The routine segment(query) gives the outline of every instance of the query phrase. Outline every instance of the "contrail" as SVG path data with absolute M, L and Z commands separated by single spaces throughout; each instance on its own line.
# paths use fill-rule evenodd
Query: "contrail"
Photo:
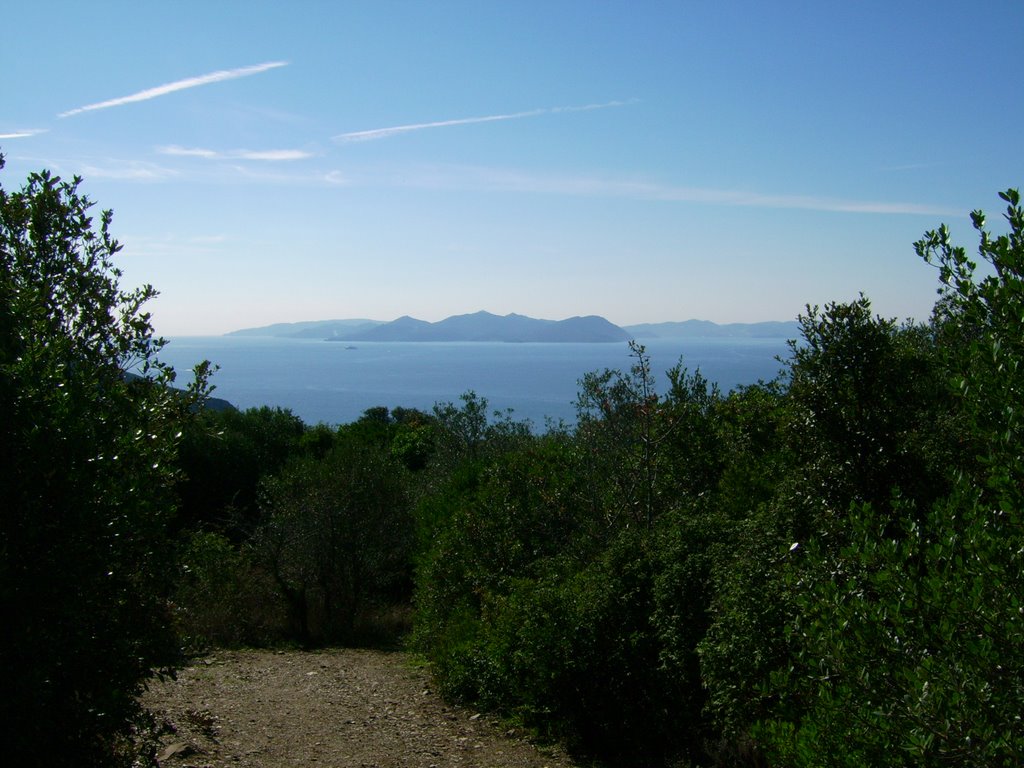
M 207 159 L 235 159 L 269 161 L 287 161 L 307 159 L 313 156 L 309 151 L 293 149 L 265 150 L 233 150 L 224 152 L 201 148 L 188 148 L 175 145 L 158 147 L 157 151 L 161 154 L 183 157 L 195 157 Z
M 9 133 L 0 134 L 0 140 L 24 138 L 34 136 L 46 132 L 47 129 L 26 129 L 28 130 L 17 131 Z
M 276 68 L 286 66 L 288 62 L 279 61 L 228 70 L 222 70 L 199 76 L 185 79 L 162 85 L 129 95 L 76 108 L 59 114 L 58 118 L 64 118 L 85 112 L 119 106 L 130 103 L 145 101 L 178 91 L 223 81 L 245 77 Z
M 392 136 L 398 134 L 434 128 L 510 120 L 518 119 L 556 113 L 586 111 L 623 106 L 634 102 L 612 101 L 607 103 L 578 106 L 545 108 L 513 113 L 412 124 L 345 133 L 333 137 L 336 142 L 347 143 L 375 140 Z

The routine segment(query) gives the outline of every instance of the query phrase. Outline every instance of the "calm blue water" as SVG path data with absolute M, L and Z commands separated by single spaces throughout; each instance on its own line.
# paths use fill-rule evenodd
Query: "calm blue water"
M 388 343 L 347 343 L 269 338 L 221 337 L 180 337 L 172 338 L 160 357 L 175 367 L 182 382 L 194 364 L 206 358 L 221 367 L 214 376 L 215 394 L 242 409 L 265 405 L 286 407 L 308 423 L 342 424 L 357 420 L 367 408 L 378 406 L 431 409 L 436 402 L 458 402 L 459 395 L 470 389 L 488 400 L 490 409 L 513 409 L 516 419 L 531 419 L 536 429 L 543 429 L 547 417 L 574 422 L 578 380 L 586 373 L 611 368 L 627 371 L 633 363 L 627 344 Z M 645 341 L 660 388 L 668 387 L 664 372 L 682 359 L 689 370 L 697 370 L 724 390 L 774 377 L 780 367 L 775 358 L 788 355 L 784 339 L 677 339 Z

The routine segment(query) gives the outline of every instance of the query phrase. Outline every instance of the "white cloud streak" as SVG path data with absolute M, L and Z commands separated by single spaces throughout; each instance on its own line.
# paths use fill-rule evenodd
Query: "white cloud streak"
M 338 143 L 350 143 L 377 140 L 400 134 L 428 129 L 521 119 L 549 114 L 588 111 L 624 106 L 636 101 L 614 101 L 592 105 L 544 108 L 512 113 L 404 125 L 344 133 L 333 137 Z
M 157 148 L 158 153 L 171 156 L 182 157 L 196 157 L 210 159 L 216 159 L 221 156 L 218 152 L 211 150 L 199 148 L 187 148 L 174 145 Z
M 599 177 L 543 175 L 502 169 L 454 166 L 403 170 L 402 174 L 389 180 L 393 185 L 440 189 L 464 189 L 589 197 L 608 197 L 724 206 L 803 210 L 840 213 L 941 216 L 959 216 L 963 212 L 940 206 L 910 202 L 858 200 L 812 195 L 773 194 L 750 191 L 687 186 L 645 181 L 608 179 Z
M 133 256 L 155 257 L 160 258 L 171 257 L 179 259 L 185 256 L 208 256 L 222 251 L 222 246 L 230 242 L 230 238 L 223 234 L 184 236 L 175 235 L 153 236 L 149 234 L 138 233 L 125 235 L 122 240 L 126 252 Z
M 189 148 L 173 145 L 158 148 L 159 154 L 181 157 L 193 157 L 218 160 L 245 160 L 279 162 L 300 160 L 310 158 L 313 154 L 304 150 L 290 149 L 266 150 L 234 150 L 223 152 L 201 148 Z
M 278 162 L 279 161 L 291 161 L 305 159 L 312 157 L 312 153 L 300 150 L 288 149 L 274 150 L 253 151 L 241 150 L 233 157 L 249 160 Z
M 0 134 L 0 140 L 27 138 L 47 132 L 48 129 L 27 129 L 23 130 Z
M 148 182 L 161 181 L 179 176 L 178 171 L 151 163 L 135 161 L 125 163 L 117 161 L 106 161 L 102 165 L 88 164 L 83 165 L 76 173 L 90 179 L 107 179 L 125 181 L 144 181 Z
M 152 99 L 179 91 L 219 82 L 255 75 L 276 68 L 286 66 L 288 62 L 277 61 L 229 70 L 221 70 L 199 76 L 176 81 L 145 90 L 129 95 L 72 109 L 59 114 L 60 119 L 90 111 L 99 110 Z

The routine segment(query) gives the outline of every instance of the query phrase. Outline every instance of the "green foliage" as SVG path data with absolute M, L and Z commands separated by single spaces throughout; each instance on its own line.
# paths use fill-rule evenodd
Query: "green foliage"
M 480 583 L 474 600 L 465 599 L 445 615 L 446 622 L 431 646 L 435 670 L 447 695 L 503 710 L 547 738 L 563 738 L 578 751 L 617 765 L 656 764 L 675 755 L 701 756 L 708 732 L 695 646 L 706 630 L 711 564 L 725 538 L 723 527 L 702 515 L 659 520 L 654 533 L 625 529 L 599 553 L 569 569 L 565 561 L 548 556 L 519 569 L 519 573 L 492 583 Z
M 385 407 L 376 407 L 367 410 L 359 420 L 342 428 L 342 432 L 355 435 L 360 439 L 389 449 L 393 457 L 411 471 L 420 471 L 426 467 L 435 454 L 436 418 L 417 409 L 397 408 L 390 411 Z
M 728 550 L 713 566 L 710 623 L 707 633 L 697 642 L 702 680 L 708 695 L 706 710 L 714 723 L 718 742 L 715 748 L 727 754 L 742 749 L 750 740 L 750 725 L 770 715 L 779 698 L 768 689 L 770 674 L 788 663 L 789 652 L 786 630 L 793 618 L 792 593 L 786 581 L 790 567 L 790 543 L 786 543 L 789 526 L 770 510 L 766 509 L 734 526 Z
M 291 635 L 306 645 L 357 640 L 361 620 L 369 608 L 408 600 L 413 532 L 408 496 L 401 469 L 384 449 L 350 435 L 341 435 L 336 445 L 323 459 L 300 457 L 265 484 L 264 517 L 251 542 L 253 557 L 273 578 L 287 606 Z
M 921 258 L 938 267 L 941 285 L 937 316 L 941 325 L 958 329 L 956 347 L 951 352 L 955 382 L 971 422 L 973 432 L 981 441 L 983 468 L 979 473 L 1002 504 L 1019 511 L 1024 503 L 1024 491 L 1018 481 L 1024 474 L 1024 453 L 1020 451 L 1022 400 L 1024 396 L 1024 373 L 1020 362 L 1024 359 L 1024 212 L 1017 189 L 1009 189 L 999 195 L 1008 204 L 1004 216 L 1009 232 L 995 236 L 986 229 L 986 216 L 980 211 L 972 212 L 972 221 L 979 234 L 979 255 L 988 265 L 988 275 L 979 277 L 977 263 L 967 257 L 964 249 L 952 244 L 947 226 L 928 233 L 914 245 Z
M 581 380 L 577 402 L 578 424 L 577 434 L 585 444 L 585 454 L 589 461 L 588 474 L 601 483 L 593 489 L 601 497 L 613 497 L 612 503 L 606 505 L 609 526 L 613 529 L 632 523 L 650 526 L 663 509 L 658 488 L 664 466 L 662 447 L 673 426 L 659 417 L 659 402 L 650 368 L 650 361 L 643 346 L 631 341 L 630 348 L 635 361 L 628 375 L 616 370 L 588 373 Z
M 988 510 L 969 499 L 956 498 L 936 505 L 921 523 L 908 523 L 897 539 L 884 534 L 889 525 L 867 506 L 851 516 L 852 545 L 834 556 L 811 544 L 807 553 L 808 564 L 796 584 L 798 614 L 792 628 L 792 664 L 776 673 L 775 687 L 789 697 L 777 720 L 760 728 L 772 753 L 789 755 L 793 765 L 822 766 L 822 754 L 830 755 L 827 765 L 1017 765 L 1024 757 L 1024 731 L 1019 716 L 1024 687 L 1022 600 L 1019 557 L 1007 558 L 1004 521 L 990 519 Z
M 1024 220 L 1016 191 L 1004 192 L 1010 233 L 995 238 L 984 229 L 984 216 L 976 211 L 972 217 L 980 235 L 980 253 L 991 264 L 992 274 L 979 279 L 962 249 L 951 245 L 947 228 L 928 233 L 917 245 L 918 254 L 938 266 L 942 283 L 936 321 L 961 414 L 945 423 L 958 425 L 963 444 L 981 449 L 980 463 L 952 451 L 945 499 L 924 488 L 891 503 L 856 504 L 848 513 L 844 547 L 822 538 L 808 542 L 802 567 L 790 575 L 795 613 L 789 637 L 791 658 L 773 677 L 780 704 L 759 729 L 766 746 L 778 761 L 796 765 L 1018 765 L 1024 757 L 1024 728 L 1019 714 L 1024 708 L 1024 595 L 1020 589 L 1024 575 L 1020 452 L 1017 439 L 1024 304 Z
M 830 571 L 819 563 L 851 545 L 855 521 L 864 506 L 874 510 L 879 535 L 892 539 L 953 488 L 948 468 L 959 458 L 963 427 L 945 381 L 944 357 L 933 328 L 897 323 L 873 316 L 867 298 L 811 310 L 800 319 L 803 339 L 792 343 L 787 389 L 761 386 L 733 394 L 720 411 L 724 441 L 729 450 L 729 466 L 723 475 L 719 498 L 724 513 L 737 522 L 731 559 L 721 562 L 715 577 L 714 622 L 700 646 L 703 681 L 709 690 L 709 709 L 720 729 L 725 753 L 749 749 L 752 725 L 759 720 L 790 729 L 810 705 L 807 692 L 779 682 L 779 670 L 797 669 L 817 686 L 822 681 L 816 670 L 794 667 L 794 657 L 804 652 L 791 629 L 821 598 L 813 589 Z M 807 651 L 808 665 L 816 657 Z
M 789 420 L 789 406 L 787 391 L 779 381 L 763 382 L 734 390 L 717 405 L 709 420 L 714 425 L 720 453 L 721 472 L 718 482 L 717 507 L 729 518 L 740 520 L 750 517 L 773 497 L 779 480 L 793 463 L 784 438 Z
M 91 202 L 78 191 L 80 179 L 66 182 L 45 172 L 32 175 L 19 192 L 0 191 L 0 450 L 0 608 L 7 626 L 0 639 L 0 661 L 5 677 L 0 719 L 6 760 L 18 765 L 107 765 L 131 761 L 126 732 L 140 714 L 135 698 L 151 670 L 173 664 L 178 656 L 166 609 L 172 550 L 164 535 L 170 512 L 176 439 L 191 401 L 203 395 L 205 368 L 187 398 L 169 389 L 174 373 L 155 359 L 163 342 L 153 337 L 149 316 L 141 307 L 156 294 L 151 287 L 122 291 L 113 258 L 121 246 L 110 236 L 111 212 L 103 213 L 97 230 L 89 214 Z
M 663 756 L 671 723 L 664 710 L 672 706 L 673 679 L 659 671 L 659 642 L 649 619 L 654 609 L 652 563 L 638 533 L 623 532 L 603 556 L 569 578 L 524 582 L 494 605 L 494 615 L 487 624 L 490 655 L 511 684 L 503 697 L 505 704 L 514 703 L 527 722 L 566 739 L 579 751 L 619 764 L 646 764 Z
M 700 756 L 707 733 L 696 648 L 707 627 L 712 568 L 729 526 L 695 502 L 718 480 L 718 439 L 712 416 L 720 398 L 701 378 L 676 370 L 664 401 L 654 393 L 643 348 L 637 348 L 638 363 L 630 377 L 612 371 L 585 379 L 583 397 L 596 406 L 574 434 L 556 431 L 540 438 L 517 437 L 501 451 L 464 451 L 460 468 L 421 502 L 415 643 L 431 657 L 443 691 L 453 697 L 504 710 L 545 736 L 565 738 L 580 751 L 622 764 L 655 763 L 676 755 Z
M 177 486 L 181 503 L 176 526 L 188 530 L 204 528 L 227 533 L 237 544 L 249 536 L 260 518 L 257 499 L 261 479 L 277 474 L 290 458 L 303 453 L 321 456 L 329 450 L 334 438 L 333 432 L 321 427 L 309 429 L 292 412 L 279 408 L 261 407 L 240 411 L 203 411 L 184 433 L 179 458 L 182 476 Z
M 483 597 L 505 589 L 509 581 L 535 572 L 534 568 L 564 561 L 570 564 L 586 557 L 591 547 L 584 529 L 590 524 L 583 501 L 585 490 L 583 478 L 574 471 L 570 447 L 557 435 L 535 440 L 532 446 L 506 453 L 484 467 L 470 460 L 450 477 L 447 483 L 422 501 L 417 509 L 420 553 L 417 578 L 418 642 L 428 647 L 447 633 L 448 623 L 460 624 L 466 612 L 478 619 Z
M 870 302 L 863 296 L 853 303 L 827 305 L 823 313 L 813 307 L 801 318 L 802 342 L 792 344 L 788 393 L 792 411 L 788 435 L 805 487 L 803 492 L 817 494 L 822 514 L 834 519 L 843 516 L 850 504 L 866 502 L 885 509 L 899 493 L 923 502 L 936 499 L 949 492 L 948 468 L 951 438 L 935 429 L 946 422 L 953 404 L 946 387 L 945 375 L 931 329 L 922 326 L 904 325 L 871 314 Z M 809 531 L 816 523 L 808 520 Z
M 787 662 L 788 654 L 785 631 L 794 613 L 785 577 L 791 562 L 790 549 L 793 539 L 794 517 L 802 507 L 798 504 L 782 503 L 778 497 L 793 499 L 785 490 L 796 461 L 787 446 L 786 432 L 792 419 L 787 392 L 780 382 L 762 383 L 731 392 L 714 413 L 724 456 L 724 468 L 712 503 L 720 519 L 729 521 L 725 541 L 711 562 L 707 632 L 696 640 L 701 682 L 706 692 L 705 715 L 710 719 L 708 749 L 723 765 L 756 764 L 757 748 L 750 736 L 750 725 L 770 713 L 773 698 L 764 690 L 771 673 Z
M 399 461 L 408 469 L 415 472 L 425 469 L 434 453 L 434 433 L 433 420 L 428 415 L 414 409 L 395 409 L 392 413 L 395 425 L 390 445 L 392 456 Z
M 435 460 L 443 470 L 450 470 L 461 461 L 467 460 L 471 461 L 486 460 L 489 456 L 508 450 L 529 440 L 531 433 L 530 423 L 523 421 L 516 421 L 511 410 L 504 412 L 496 411 L 492 413 L 493 419 L 488 416 L 488 401 L 471 390 L 460 396 L 461 407 L 449 402 L 436 404 L 433 411 L 434 439 L 436 450 Z
M 663 399 L 658 395 L 645 347 L 632 341 L 629 346 L 635 362 L 628 374 L 613 369 L 584 375 L 577 400 L 578 424 L 576 432 L 593 486 L 593 504 L 604 506 L 609 529 L 638 524 L 651 528 L 656 518 L 677 503 L 682 496 L 702 493 L 714 484 L 720 469 L 720 452 L 710 415 L 720 396 L 716 387 L 710 385 L 698 372 L 691 375 L 679 364 L 669 371 L 670 390 Z
M 246 548 L 241 549 L 221 533 L 198 531 L 188 536 L 179 557 L 179 569 L 173 596 L 174 616 L 179 635 L 189 652 L 201 652 L 212 646 L 261 646 L 287 639 L 277 592 L 272 580 L 252 562 L 251 552 Z

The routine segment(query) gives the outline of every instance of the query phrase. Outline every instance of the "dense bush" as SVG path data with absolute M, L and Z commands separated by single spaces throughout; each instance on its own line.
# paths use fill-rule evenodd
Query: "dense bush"
M 985 217 L 977 211 L 972 216 L 980 237 L 979 254 L 990 262 L 991 273 L 981 278 L 963 249 L 952 246 L 947 228 L 928 233 L 917 245 L 918 253 L 939 267 L 942 284 L 938 323 L 943 337 L 957 342 L 944 353 L 960 414 L 961 440 L 979 449 L 980 459 L 951 452 L 950 475 L 941 498 L 925 489 L 884 506 L 876 502 L 855 505 L 850 512 L 844 547 L 837 549 L 820 538 L 809 543 L 803 568 L 794 584 L 796 616 L 789 636 L 793 651 L 788 667 L 779 668 L 773 682 L 781 704 L 758 728 L 769 751 L 781 764 L 823 765 L 822 754 L 834 765 L 1016 765 L 1024 758 L 1024 727 L 1019 714 L 1024 706 L 1024 593 L 1024 532 L 1021 491 L 1024 468 L 1018 438 L 1024 344 L 1024 216 L 1016 191 L 1006 191 L 1008 234 L 993 237 L 985 228 Z
M 0 457 L 0 610 L 6 623 L 0 642 L 4 686 L 0 716 L 5 760 L 16 765 L 76 766 L 130 764 L 129 730 L 141 715 L 135 697 L 152 670 L 174 664 L 178 647 L 166 612 L 174 550 L 165 534 L 173 506 L 172 486 L 176 439 L 191 401 L 202 395 L 202 380 L 187 397 L 169 389 L 174 374 L 155 359 L 161 346 L 142 307 L 155 293 L 150 287 L 122 291 L 113 259 L 120 247 L 109 233 L 109 211 L 94 229 L 90 201 L 78 192 L 79 179 L 67 182 L 46 173 L 32 175 L 21 192 L 0 191 Z
M 937 234 L 927 243 L 950 285 L 931 325 L 902 324 L 872 315 L 868 299 L 807 309 L 782 378 L 720 396 L 697 375 L 674 370 L 665 397 L 656 394 L 643 348 L 634 345 L 632 370 L 592 373 L 581 382 L 579 425 L 560 437 L 550 465 L 537 461 L 537 448 L 493 454 L 420 503 L 421 550 L 417 581 L 417 641 L 428 653 L 447 693 L 497 708 L 610 763 L 708 761 L 810 765 L 1006 763 L 1019 759 L 1020 627 L 1019 455 L 1015 448 L 1018 338 L 1005 332 L 1024 292 L 1015 288 L 1020 215 L 1009 192 L 1011 235 L 1001 240 L 983 235 L 983 251 L 994 261 L 997 277 L 975 282 L 969 262 Z
M 559 431 L 471 462 L 420 504 L 421 552 L 418 570 L 416 643 L 429 654 L 446 694 L 499 709 L 549 737 L 563 738 L 583 753 L 621 764 L 654 763 L 679 755 L 701 755 L 708 735 L 696 648 L 707 627 L 712 568 L 729 526 L 700 501 L 718 483 L 720 452 L 700 449 L 720 445 L 712 418 L 720 399 L 701 377 L 674 370 L 666 397 L 656 395 L 643 348 L 636 347 L 637 364 L 629 375 L 609 371 L 583 381 L 581 425 L 573 435 Z
M 259 520 L 258 489 L 262 479 L 277 473 L 290 458 L 301 452 L 324 453 L 333 441 L 333 432 L 307 428 L 297 416 L 280 408 L 261 407 L 245 410 L 204 411 L 184 432 L 179 458 L 181 473 L 178 485 L 180 503 L 176 527 L 184 531 L 203 529 L 224 532 L 238 544 L 249 535 Z
M 354 641 L 361 618 L 368 609 L 408 601 L 411 588 L 411 551 L 413 532 L 407 491 L 398 467 L 389 453 L 343 435 L 325 458 L 301 457 L 264 485 L 264 518 L 248 544 L 253 558 L 274 581 L 286 604 L 292 635 L 304 644 Z
M 198 653 L 213 647 L 262 646 L 290 641 L 283 603 L 272 578 L 256 564 L 249 548 L 240 548 L 221 533 L 197 531 L 186 537 L 179 555 L 178 574 L 172 599 L 176 625 L 182 642 L 188 651 Z

